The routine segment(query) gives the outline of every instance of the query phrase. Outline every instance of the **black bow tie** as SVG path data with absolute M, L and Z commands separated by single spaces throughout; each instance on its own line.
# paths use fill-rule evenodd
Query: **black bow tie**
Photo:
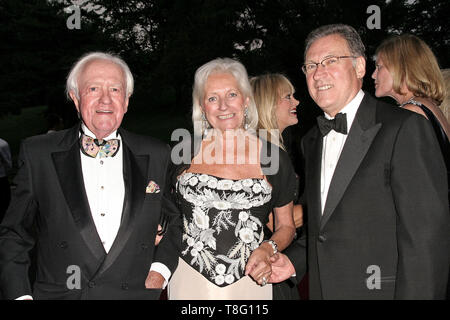
M 330 120 L 325 118 L 325 116 L 321 116 L 317 117 L 317 124 L 318 122 L 319 129 L 323 136 L 327 135 L 331 130 L 342 133 L 343 134 L 347 134 L 347 125 L 346 114 L 338 113 L 335 117 L 335 118 Z

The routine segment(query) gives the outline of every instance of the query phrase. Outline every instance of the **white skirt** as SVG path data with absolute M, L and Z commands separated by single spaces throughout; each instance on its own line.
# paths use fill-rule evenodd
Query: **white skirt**
M 251 277 L 245 276 L 233 284 L 223 287 L 219 287 L 208 280 L 200 273 L 189 265 L 183 259 L 179 258 L 178 266 L 171 278 L 168 285 L 168 299 L 171 300 L 272 300 L 272 285 L 270 284 L 263 286 L 258 285 Z

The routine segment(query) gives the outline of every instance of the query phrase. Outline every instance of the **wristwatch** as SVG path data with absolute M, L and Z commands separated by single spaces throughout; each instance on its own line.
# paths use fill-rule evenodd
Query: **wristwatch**
M 276 242 L 273 240 L 264 240 L 263 243 L 266 242 L 270 243 L 272 247 L 273 251 L 273 254 L 271 255 L 275 255 L 278 251 L 278 248 Z

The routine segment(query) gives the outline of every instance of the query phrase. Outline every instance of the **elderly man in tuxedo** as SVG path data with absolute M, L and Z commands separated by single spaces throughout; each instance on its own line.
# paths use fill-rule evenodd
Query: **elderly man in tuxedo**
M 0 278 L 1 290 L 7 299 L 158 299 L 162 288 L 176 267 L 181 243 L 181 225 L 177 208 L 172 200 L 167 175 L 170 159 L 170 150 L 168 146 L 150 137 L 137 135 L 120 128 L 133 88 L 133 77 L 126 63 L 118 57 L 106 53 L 96 52 L 85 55 L 74 65 L 67 79 L 67 93 L 73 101 L 81 119 L 79 124 L 70 129 L 26 139 L 22 144 L 20 154 L 20 168 L 15 180 L 17 186 L 4 220 L 0 227 Z M 155 250 L 155 241 L 159 218 L 164 213 L 172 220 L 164 238 Z M 29 251 L 36 246 L 37 271 L 34 287 L 30 284 L 28 274 L 30 263 Z
M 448 209 L 446 171 L 436 138 L 428 121 L 415 113 L 377 101 L 361 89 L 366 63 L 363 44 L 358 34 L 352 27 L 344 25 L 327 25 L 312 31 L 306 41 L 304 71 L 310 95 L 325 114 L 318 118 L 318 126 L 311 129 L 302 140 L 302 149 L 305 160 L 305 203 L 307 210 L 307 237 L 300 238 L 283 253 L 273 258 L 271 282 L 277 282 L 290 277 L 294 282 L 302 278 L 308 266 L 310 299 L 444 299 L 450 259 L 450 218 Z

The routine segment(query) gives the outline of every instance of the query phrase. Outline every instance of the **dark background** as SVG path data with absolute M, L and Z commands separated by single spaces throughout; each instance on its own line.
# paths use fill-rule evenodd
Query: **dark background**
M 366 46 L 367 68 L 363 89 L 373 94 L 373 81 L 370 77 L 374 69 L 372 58 L 377 46 L 390 34 L 410 32 L 424 39 L 434 52 L 442 68 L 449 68 L 450 37 L 447 30 L 450 11 L 450 0 L 385 1 L 373 0 L 351 1 L 321 0 L 261 0 L 257 1 L 237 0 L 150 0 L 146 1 L 98 0 L 71 1 L 65 0 L 0 0 L 0 137 L 10 142 L 15 165 L 20 142 L 25 137 L 46 132 L 49 120 L 57 114 L 62 118 L 64 127 L 69 127 L 77 121 L 74 107 L 64 94 L 66 76 L 74 62 L 83 54 L 90 51 L 107 51 L 118 54 L 129 64 L 135 78 L 135 94 L 131 97 L 129 110 L 122 125 L 132 131 L 155 136 L 167 142 L 173 129 L 183 127 L 191 129 L 191 93 L 195 69 L 215 57 L 231 57 L 239 59 L 246 66 L 250 76 L 268 72 L 280 72 L 290 78 L 297 90 L 296 96 L 300 101 L 298 112 L 299 124 L 289 129 L 288 136 L 297 141 L 311 127 L 320 110 L 309 97 L 304 76 L 300 68 L 303 61 L 304 40 L 309 32 L 320 25 L 335 23 L 348 23 L 358 30 Z M 369 29 L 367 22 L 374 12 L 367 13 L 367 7 L 377 5 L 381 10 L 381 29 Z M 66 11 L 74 3 L 80 7 L 80 29 L 68 29 L 67 20 L 74 22 L 74 11 Z
M 47 132 L 53 119 L 62 119 L 61 127 L 68 128 L 77 122 L 74 105 L 65 98 L 65 79 L 73 63 L 82 55 L 91 51 L 106 51 L 120 55 L 129 65 L 135 79 L 135 88 L 123 126 L 134 132 L 151 135 L 170 143 L 170 135 L 175 128 L 191 128 L 191 98 L 194 72 L 201 65 L 217 57 L 230 57 L 238 59 L 246 66 L 250 76 L 268 72 L 284 73 L 293 82 L 300 104 L 298 108 L 299 124 L 286 130 L 286 139 L 294 153 L 301 138 L 314 123 L 317 115 L 321 112 L 308 95 L 305 79 L 300 67 L 303 62 L 304 41 L 308 33 L 318 26 L 333 23 L 346 23 L 356 28 L 366 46 L 367 68 L 363 89 L 373 94 L 374 90 L 371 75 L 374 69 L 372 58 L 377 46 L 389 35 L 408 32 L 419 36 L 430 46 L 437 57 L 441 68 L 449 68 L 450 36 L 448 30 L 450 11 L 450 0 L 309 0 L 146 0 L 77 0 L 0 0 L 0 138 L 9 142 L 12 151 L 14 167 L 9 174 L 10 181 L 17 171 L 17 157 L 21 140 L 29 136 Z M 373 11 L 366 12 L 373 4 L 380 8 L 381 25 L 379 29 L 370 29 L 367 22 L 373 22 Z M 74 4 L 79 6 L 80 28 L 70 29 L 67 25 L 76 22 L 74 8 L 67 10 Z

